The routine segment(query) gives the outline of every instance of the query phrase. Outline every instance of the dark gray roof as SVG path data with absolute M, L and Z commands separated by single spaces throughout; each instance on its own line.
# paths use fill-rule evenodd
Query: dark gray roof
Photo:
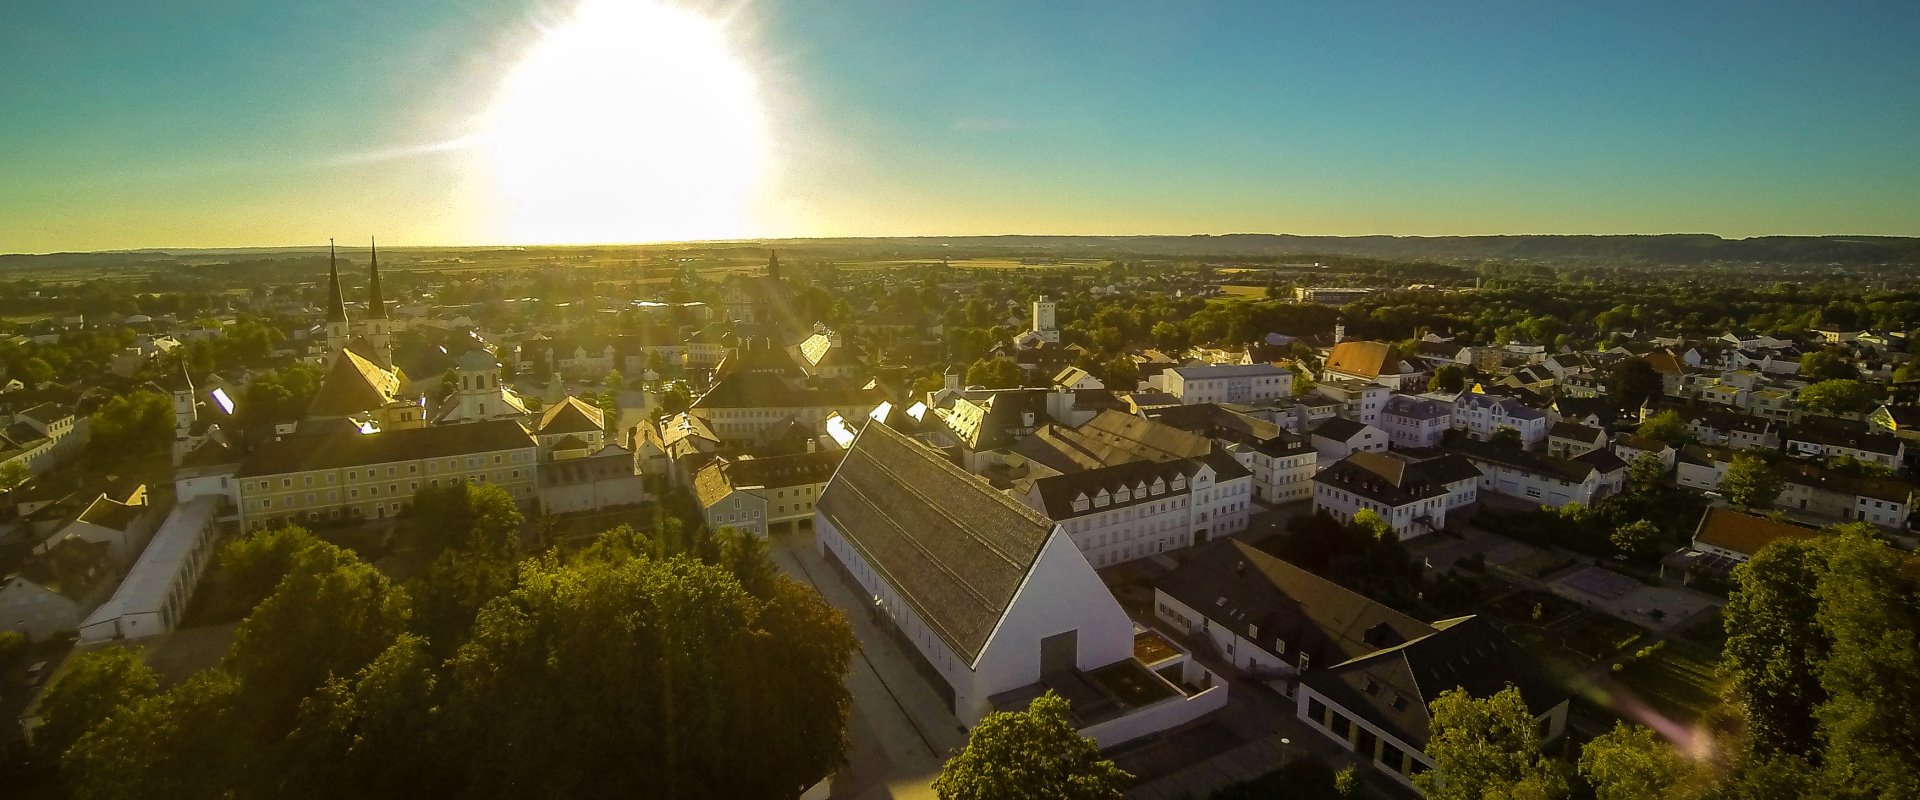
M 1297 664 L 1297 653 L 1307 653 L 1310 665 L 1332 665 L 1435 632 L 1428 625 L 1240 541 L 1226 540 L 1200 548 L 1180 566 L 1156 580 L 1155 588 L 1266 651 Z M 1277 647 L 1283 641 L 1287 649 L 1283 654 Z
M 1348 442 L 1361 433 L 1366 427 L 1365 423 L 1341 417 L 1336 417 L 1325 420 L 1312 430 L 1312 435 L 1330 439 L 1341 442 Z
M 392 430 L 362 435 L 350 425 L 331 426 L 326 432 L 290 437 L 263 445 L 245 457 L 238 473 L 240 477 L 288 473 L 486 453 L 537 446 L 531 435 L 519 423 L 509 418 L 464 424 Z
M 1541 677 L 1537 668 L 1512 641 L 1480 617 L 1466 617 L 1434 623 L 1435 633 L 1327 668 L 1307 672 L 1302 682 L 1381 729 L 1414 746 L 1424 748 L 1429 739 L 1430 705 L 1441 693 L 1458 688 L 1477 698 L 1489 697 L 1510 684 L 1518 688 L 1535 717 L 1566 700 L 1566 693 Z
M 1445 484 L 1399 460 L 1365 451 L 1351 454 L 1320 471 L 1312 478 L 1315 482 L 1363 496 L 1391 507 L 1446 495 Z
M 818 501 L 817 511 L 956 653 L 972 663 L 1011 603 L 1053 531 L 1053 522 L 949 462 L 944 456 L 882 425 L 866 424 Z
M 1207 457 L 1166 462 L 1140 461 L 1063 473 L 1034 479 L 1031 484 L 1038 489 L 1047 515 L 1056 520 L 1100 512 L 1189 493 L 1193 488 L 1192 481 L 1203 466 L 1212 467 L 1216 483 L 1248 476 L 1250 472 L 1236 460 L 1224 454 L 1211 454 Z M 1087 508 L 1076 511 L 1073 507 L 1076 498 L 1083 495 L 1091 501 L 1102 490 L 1115 495 L 1123 486 L 1130 491 L 1130 500 L 1102 505 L 1089 504 Z M 1156 479 L 1163 483 L 1163 491 L 1155 494 L 1151 490 Z M 1177 491 L 1173 485 L 1178 476 L 1187 479 Z M 1148 491 L 1133 491 L 1145 486 Z
M 1805 424 L 1790 427 L 1785 438 L 1790 442 L 1795 441 L 1805 442 L 1823 446 L 1841 447 L 1890 456 L 1899 452 L 1901 444 L 1898 438 L 1890 433 L 1879 433 L 1830 425 Z

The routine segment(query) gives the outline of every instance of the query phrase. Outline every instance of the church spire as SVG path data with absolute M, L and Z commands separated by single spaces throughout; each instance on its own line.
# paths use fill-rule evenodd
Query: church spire
M 385 319 L 387 316 L 381 290 L 380 277 L 377 260 L 377 244 L 370 236 L 371 277 L 369 302 L 370 306 L 369 319 Z
M 326 310 L 328 322 L 336 322 L 345 323 L 347 319 L 337 268 L 333 240 L 329 239 L 329 259 L 330 263 L 329 292 Z

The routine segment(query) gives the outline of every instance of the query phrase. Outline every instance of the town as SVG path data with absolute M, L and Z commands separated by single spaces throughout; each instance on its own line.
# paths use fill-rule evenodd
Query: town
M 1519 797 L 1898 796 L 1920 785 L 1912 704 L 1920 661 L 1913 476 L 1920 454 L 1920 290 L 1910 243 L 1809 239 L 1823 248 L 1615 259 L 1554 236 L 1555 257 L 1370 252 L 1330 239 L 1263 251 L 1259 242 L 996 237 L 547 248 L 380 248 L 373 240 L 294 249 L 0 256 L 0 400 L 11 420 L 0 436 L 0 709 L 9 721 L 5 780 L 54 797 L 502 794 L 534 783 L 566 795 L 646 784 L 660 797 Z M 1069 770 L 1097 791 L 980 788 L 1021 770 Z

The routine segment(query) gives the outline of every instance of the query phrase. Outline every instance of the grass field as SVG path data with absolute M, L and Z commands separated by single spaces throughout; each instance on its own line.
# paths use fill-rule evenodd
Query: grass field
M 1221 285 L 1222 296 L 1215 300 L 1228 301 L 1267 300 L 1267 288 L 1263 286 L 1229 285 Z
M 1717 674 L 1717 661 L 1706 650 L 1670 641 L 1649 656 L 1632 662 L 1613 676 L 1619 683 L 1640 699 L 1676 721 L 1691 725 L 1720 704 L 1725 681 Z

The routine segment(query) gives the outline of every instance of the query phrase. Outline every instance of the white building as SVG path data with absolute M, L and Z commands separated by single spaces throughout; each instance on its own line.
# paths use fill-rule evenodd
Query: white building
M 1379 515 L 1403 540 L 1444 528 L 1450 508 L 1451 485 L 1460 481 L 1453 474 L 1438 474 L 1432 467 L 1440 461 L 1412 463 L 1372 452 L 1358 452 L 1332 463 L 1315 476 L 1314 511 L 1327 513 L 1339 522 L 1350 524 L 1359 511 L 1369 510 Z
M 1188 722 L 1225 704 L 1226 685 L 1189 660 L 1178 684 L 1134 658 L 1135 626 L 1060 526 L 960 469 L 940 454 L 880 424 L 865 425 L 820 500 L 814 522 L 821 555 L 872 598 L 873 613 L 892 628 L 962 726 L 972 726 L 993 709 L 1019 709 L 1060 680 L 1093 697 L 1076 704 L 1075 727 L 1105 747 Z M 952 724 L 952 720 L 922 720 L 927 724 Z M 1185 686 L 1212 686 L 1189 694 Z M 1112 688 L 1130 687 L 1126 699 Z
M 204 496 L 183 502 L 172 510 L 110 599 L 91 613 L 78 629 L 81 643 L 140 638 L 172 631 L 188 607 L 208 561 L 214 553 L 218 526 L 215 516 L 221 501 L 217 496 Z
M 1373 423 L 1387 434 L 1390 445 L 1400 448 L 1426 448 L 1439 446 L 1445 434 L 1452 426 L 1451 410 L 1448 405 L 1431 398 L 1395 394 L 1383 404 L 1377 422 Z
M 1309 500 L 1312 494 L 1312 476 L 1317 470 L 1318 456 L 1306 439 L 1283 428 L 1274 422 L 1214 405 L 1179 405 L 1155 412 L 1149 417 L 1154 421 L 1208 437 L 1226 448 L 1227 452 L 1252 472 L 1253 500 L 1273 505 Z
M 1041 340 L 1050 343 L 1057 343 L 1061 340 L 1056 319 L 1057 303 L 1042 295 L 1031 305 L 1031 331 L 1039 336 Z
M 1454 428 L 1468 433 L 1472 438 L 1484 441 L 1490 439 L 1500 428 L 1512 428 L 1518 433 L 1524 448 L 1535 449 L 1544 442 L 1548 433 L 1548 416 L 1543 412 L 1510 398 L 1468 392 L 1457 395 L 1451 415 Z
M 1180 367 L 1167 370 L 1163 378 L 1165 390 L 1185 404 L 1220 403 L 1250 404 L 1291 397 L 1294 377 L 1291 370 L 1271 364 L 1223 365 Z
M 733 460 L 716 459 L 698 471 L 693 480 L 694 495 L 701 505 L 709 528 L 734 527 L 763 537 L 778 526 L 787 526 L 796 531 L 804 524 L 811 524 L 817 501 L 840 462 L 842 454 L 836 450 Z
M 1169 461 L 1139 461 L 1048 476 L 1016 483 L 1014 496 L 1059 525 L 1092 565 L 1101 567 L 1179 549 L 1246 530 L 1252 497 L 1252 472 L 1222 450 L 1216 450 L 1204 458 Z
M 1585 506 L 1625 490 L 1627 464 L 1607 449 L 1596 449 L 1572 458 L 1541 455 L 1516 448 L 1471 441 L 1457 443 L 1450 451 L 1469 460 L 1482 474 L 1479 490 L 1557 508 L 1576 502 Z
M 1313 429 L 1310 438 L 1313 447 L 1318 455 L 1318 462 L 1324 464 L 1339 460 L 1354 452 L 1384 453 L 1389 447 L 1389 437 L 1384 431 L 1367 424 L 1347 418 L 1335 417 L 1326 420 Z
M 1377 425 L 1380 413 L 1392 395 L 1392 390 L 1380 384 L 1341 378 L 1321 381 L 1315 392 L 1342 403 L 1341 415 L 1370 425 Z

